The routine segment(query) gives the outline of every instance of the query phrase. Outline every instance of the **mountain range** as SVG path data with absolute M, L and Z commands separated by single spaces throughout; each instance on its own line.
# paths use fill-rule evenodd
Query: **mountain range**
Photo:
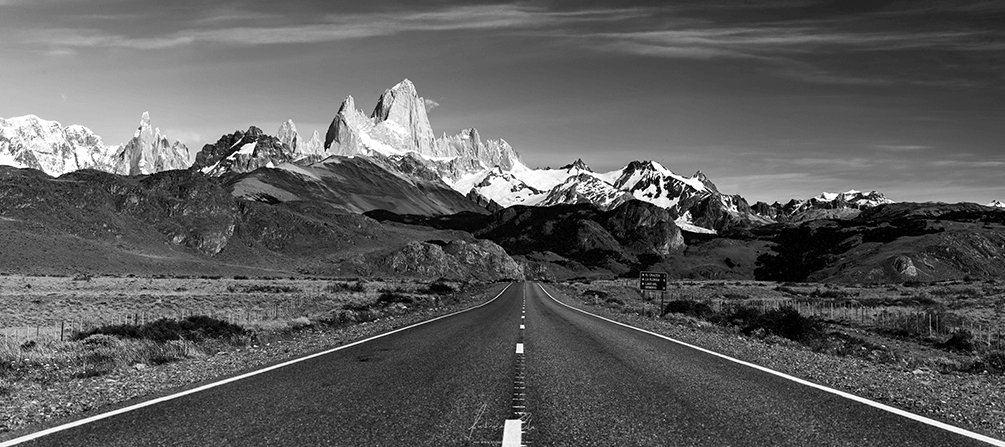
M 74 125 L 63 127 L 57 122 L 44 120 L 34 115 L 6 119 L 0 118 L 0 164 L 41 170 L 47 174 L 56 176 L 83 169 L 95 169 L 106 172 L 124 175 L 143 175 L 168 170 L 189 168 L 192 161 L 192 155 L 187 147 L 179 141 L 172 143 L 156 128 L 151 128 L 149 112 L 144 112 L 133 137 L 122 145 L 106 146 L 100 137 L 84 126 Z
M 656 161 L 632 161 L 619 170 L 596 173 L 581 159 L 559 168 L 530 169 L 505 139 L 483 139 L 475 127 L 436 137 L 415 86 L 407 78 L 384 92 L 369 115 L 356 108 L 352 95 L 344 99 L 323 137 L 317 130 L 305 141 L 292 121 L 283 122 L 274 136 L 255 126 L 224 135 L 195 153 L 179 142 L 169 143 L 144 112 L 133 138 L 121 146 L 108 146 L 85 126 L 67 126 L 30 116 L 0 120 L 0 163 L 47 174 L 42 177 L 5 168 L 6 189 L 0 196 L 0 221 L 19 229 L 7 235 L 23 242 L 25 251 L 44 238 L 32 222 L 59 230 L 68 239 L 82 238 L 121 259 L 142 255 L 166 257 L 159 245 L 113 243 L 96 226 L 85 231 L 73 227 L 80 208 L 91 206 L 126 214 L 139 202 L 146 210 L 115 234 L 141 234 L 179 248 L 168 255 L 206 261 L 240 260 L 230 264 L 271 268 L 281 265 L 316 274 L 340 272 L 404 274 L 481 275 L 461 266 L 474 249 L 492 261 L 480 267 L 492 277 L 523 274 L 541 277 L 624 274 L 655 265 L 684 277 L 718 277 L 881 281 L 904 278 L 904 273 L 888 265 L 921 264 L 908 271 L 935 279 L 983 271 L 973 266 L 1005 249 L 996 237 L 1001 202 L 959 210 L 950 205 L 897 204 L 877 192 L 846 191 L 784 202 L 749 204 L 743 197 L 724 193 L 702 172 L 681 176 Z M 841 269 L 831 264 L 852 252 L 820 251 L 807 237 L 838 240 L 848 250 L 865 243 L 853 234 L 880 234 Z M 95 201 L 60 205 L 59 192 Z M 297 225 L 316 226 L 330 242 L 316 245 L 317 230 L 303 231 Z M 902 246 L 914 234 L 928 241 L 914 248 Z M 375 238 L 359 223 L 397 237 Z M 96 182 L 104 188 L 76 190 L 78 182 Z M 854 269 L 857 260 L 877 266 L 865 273 Z M 976 222 L 943 225 L 959 215 Z M 340 250 L 352 256 L 317 251 L 319 246 Z M 902 229 L 905 236 L 891 238 L 887 227 Z M 952 260 L 940 247 L 955 243 Z M 38 209 L 40 196 L 56 204 Z M 210 203 L 216 214 L 196 210 Z M 348 251 L 362 237 L 370 241 Z M 957 238 L 958 231 L 969 231 L 968 238 Z M 929 208 L 928 214 L 903 211 Z
M 655 161 L 634 161 L 619 170 L 597 174 L 582 159 L 557 169 L 532 169 L 523 164 L 517 152 L 503 139 L 482 139 L 476 128 L 464 129 L 453 135 L 435 136 L 426 113 L 424 99 L 419 96 L 413 83 L 407 79 L 384 91 L 369 116 L 356 108 L 352 95 L 345 98 L 322 139 L 317 130 L 305 141 L 291 120 L 283 123 L 274 137 L 255 127 L 229 134 L 193 154 L 181 142 L 168 143 L 168 139 L 150 125 L 149 113 L 144 113 L 133 139 L 120 146 L 107 146 L 86 127 L 76 125 L 63 128 L 57 123 L 30 116 L 0 121 L 0 164 L 38 169 L 55 176 L 81 169 L 93 169 L 123 175 L 143 175 L 167 170 L 192 168 L 217 178 L 236 173 L 250 173 L 260 168 L 278 169 L 280 165 L 306 167 L 331 157 L 362 157 L 390 169 L 394 176 L 420 178 L 428 184 L 441 182 L 490 212 L 514 205 L 550 206 L 588 203 L 606 211 L 630 200 L 641 200 L 667 209 L 678 225 L 687 231 L 705 233 L 783 222 L 801 222 L 824 217 L 852 217 L 865 208 L 892 202 L 876 192 L 862 193 L 856 191 L 772 204 L 750 204 L 740 196 L 724 194 L 702 173 L 682 177 Z M 248 199 L 275 200 L 283 194 L 265 195 L 248 192 L 250 180 L 243 182 L 237 196 Z M 281 177 L 295 169 L 254 175 L 267 184 L 270 177 Z M 429 212 L 445 212 L 449 210 L 433 207 Z M 452 210 L 467 210 L 466 205 Z

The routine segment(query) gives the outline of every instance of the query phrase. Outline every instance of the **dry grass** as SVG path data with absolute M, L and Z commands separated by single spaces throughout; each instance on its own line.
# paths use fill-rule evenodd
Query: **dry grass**
M 0 315 L 0 382 L 0 396 L 26 382 L 43 383 L 103 375 L 118 369 L 133 367 L 139 368 L 209 355 L 235 347 L 275 339 L 313 324 L 336 325 L 352 324 L 407 312 L 409 307 L 400 303 L 380 303 L 380 297 L 392 291 L 402 297 L 412 293 L 414 305 L 428 307 L 440 301 L 417 295 L 428 289 L 428 284 L 415 282 L 372 282 L 299 279 L 189 278 L 46 277 L 0 276 L 0 307 L 10 310 Z M 160 318 L 179 318 L 192 315 L 206 315 L 237 324 L 250 332 L 225 339 L 157 341 L 138 339 L 126 339 L 105 335 L 93 335 L 79 341 L 70 341 L 71 336 L 79 330 L 109 325 L 150 322 Z M 60 326 L 65 329 L 61 341 Z
M 825 320 L 831 333 L 828 339 L 813 346 L 814 350 L 840 355 L 854 355 L 882 363 L 898 364 L 906 368 L 928 367 L 936 370 L 976 372 L 997 370 L 987 365 L 995 363 L 1005 345 L 1005 283 L 993 281 L 953 281 L 930 284 L 842 285 L 745 281 L 678 281 L 669 285 L 665 301 L 678 299 L 703 302 L 718 312 L 727 304 L 744 304 L 767 310 L 791 305 L 801 314 Z M 591 281 L 571 283 L 572 295 L 592 304 L 654 318 L 659 315 L 660 294 L 654 293 L 644 297 L 635 287 L 635 281 Z M 952 340 L 962 334 L 973 334 L 968 347 Z
M 282 321 L 325 314 L 344 305 L 372 302 L 386 289 L 414 292 L 427 285 L 421 283 L 374 281 L 370 282 L 297 279 L 171 278 L 0 276 L 0 308 L 6 309 L 0 316 L 0 336 L 19 334 L 19 339 L 29 336 L 33 338 L 36 330 L 58 338 L 61 325 L 69 333 L 78 329 L 103 325 L 150 321 L 160 318 L 179 318 L 191 315 L 206 315 L 243 325 L 264 327 L 280 325 Z
M 9 393 L 14 386 L 22 386 L 27 382 L 45 384 L 72 379 L 104 375 L 117 369 L 130 367 L 141 368 L 192 358 L 199 358 L 216 352 L 226 344 L 242 344 L 248 341 L 240 339 L 223 341 L 214 340 L 197 343 L 189 340 L 179 340 L 162 343 L 146 340 L 121 339 L 105 335 L 93 335 L 81 341 L 72 342 L 49 339 L 30 340 L 24 342 L 0 341 L 0 394 Z

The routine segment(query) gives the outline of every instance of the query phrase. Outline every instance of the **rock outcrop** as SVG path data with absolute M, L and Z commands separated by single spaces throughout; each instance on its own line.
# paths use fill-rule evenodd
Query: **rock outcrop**
M 381 259 L 379 263 L 387 266 L 395 273 L 406 276 L 442 277 L 465 280 L 472 279 L 493 281 L 503 279 L 520 279 L 524 277 L 522 265 L 513 260 L 502 248 L 490 241 L 483 240 L 471 243 L 461 240 L 454 240 L 443 246 L 427 242 L 413 241 Z
M 910 279 L 918 277 L 918 270 L 910 257 L 904 256 L 895 256 L 890 259 L 890 267 L 892 268 L 894 275 Z

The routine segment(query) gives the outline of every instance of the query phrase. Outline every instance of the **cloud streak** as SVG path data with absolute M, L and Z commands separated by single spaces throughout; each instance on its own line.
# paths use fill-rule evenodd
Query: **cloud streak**
M 238 46 L 251 46 L 281 44 L 312 44 L 393 35 L 410 32 L 429 32 L 511 30 L 530 30 L 600 21 L 622 20 L 643 15 L 642 11 L 635 9 L 607 9 L 566 12 L 553 12 L 525 6 L 508 5 L 454 7 L 431 11 L 418 12 L 330 15 L 317 23 L 276 26 L 236 26 L 217 28 L 191 28 L 160 36 L 117 34 L 98 30 L 65 28 L 36 34 L 33 38 L 34 42 L 61 47 L 117 47 L 139 49 L 160 49 L 184 46 L 199 43 L 210 43 Z M 267 16 L 261 14 L 231 12 L 223 16 L 203 18 L 199 22 L 208 25 L 238 21 L 242 18 L 251 18 L 261 21 Z
M 873 146 L 878 149 L 886 151 L 901 152 L 911 152 L 927 150 L 934 148 L 931 146 L 917 145 L 894 145 L 880 144 L 880 145 Z

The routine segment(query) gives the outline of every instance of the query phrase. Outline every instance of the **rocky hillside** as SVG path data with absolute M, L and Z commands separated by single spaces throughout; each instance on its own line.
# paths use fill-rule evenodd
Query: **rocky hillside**
M 513 206 L 487 216 L 471 213 L 435 217 L 399 215 L 380 210 L 366 214 L 378 220 L 471 232 L 476 237 L 493 241 L 503 247 L 507 252 L 524 260 L 528 271 L 557 267 L 563 270 L 585 272 L 595 269 L 613 273 L 624 273 L 648 259 L 659 258 L 682 252 L 685 246 L 682 234 L 667 211 L 648 203 L 632 200 L 608 211 L 601 211 L 591 205 L 563 205 L 548 207 Z
M 863 211 L 858 217 L 847 220 L 817 220 L 796 226 L 780 227 L 769 239 L 776 244 L 773 251 L 762 256 L 758 261 L 759 267 L 756 273 L 758 279 L 789 281 L 868 282 L 933 281 L 968 277 L 981 278 L 1000 277 L 1005 271 L 1005 210 L 970 204 L 899 203 L 882 205 Z
M 363 156 L 349 157 L 334 156 L 308 165 L 284 162 L 266 169 L 259 169 L 225 179 L 224 186 L 237 198 L 268 203 L 303 201 L 319 202 L 346 212 L 359 213 L 379 209 L 405 214 L 435 215 L 452 214 L 464 211 L 486 213 L 485 209 L 447 186 L 433 173 L 424 171 L 425 167 L 422 163 L 409 164 L 409 156 L 392 160 L 377 155 L 372 157 Z
M 39 274 L 111 273 L 168 274 L 207 274 L 213 272 L 258 272 L 344 276 L 406 276 L 417 274 L 426 261 L 412 256 L 415 243 L 441 245 L 442 257 L 432 250 L 443 267 L 443 277 L 488 279 L 520 277 L 519 267 L 500 247 L 459 232 L 423 231 L 384 225 L 358 214 L 348 214 L 318 200 L 269 203 L 238 200 L 215 179 L 193 170 L 174 170 L 141 177 L 118 176 L 93 170 L 79 171 L 53 179 L 40 171 L 0 166 L 0 236 L 4 240 L 0 271 Z

